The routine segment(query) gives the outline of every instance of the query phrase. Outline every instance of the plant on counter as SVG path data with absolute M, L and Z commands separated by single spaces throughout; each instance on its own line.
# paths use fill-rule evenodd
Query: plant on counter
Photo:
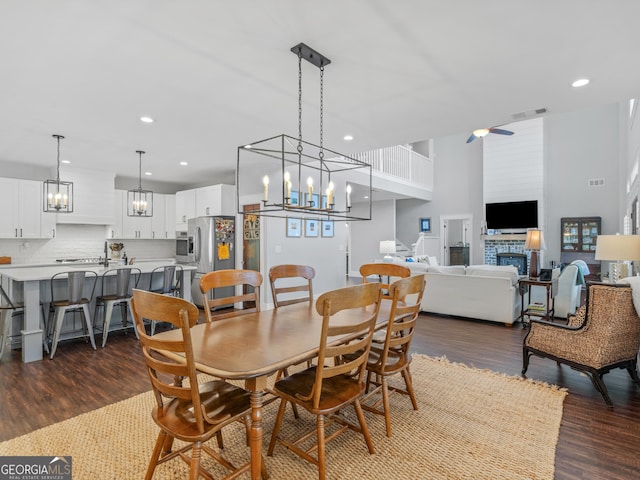
M 124 244 L 122 243 L 111 243 L 109 246 L 109 247 L 112 252 L 115 251 L 120 251 L 124 248 Z

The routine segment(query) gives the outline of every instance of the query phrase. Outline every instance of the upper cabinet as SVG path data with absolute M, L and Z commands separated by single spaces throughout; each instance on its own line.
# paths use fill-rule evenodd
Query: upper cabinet
M 561 219 L 561 255 L 560 262 L 567 264 L 577 260 L 583 260 L 587 265 L 589 269 L 589 274 L 584 277 L 588 281 L 600 281 L 600 276 L 601 266 L 600 261 L 595 260 L 595 256 L 597 237 L 601 231 L 601 217 L 567 217 Z
M 196 190 L 190 190 L 180 191 L 176 193 L 176 204 L 175 211 L 176 231 L 187 231 L 187 223 L 189 218 L 194 218 L 196 215 L 195 198 L 196 200 Z
M 201 216 L 234 216 L 236 211 L 235 186 L 231 185 L 218 184 L 211 186 L 182 191 L 176 193 L 176 231 L 187 231 L 189 219 Z
M 111 225 L 110 238 L 117 239 L 175 239 L 175 195 L 167 194 L 153 194 L 153 216 L 149 217 L 131 217 L 127 215 L 127 191 L 123 190 L 115 190 L 114 213 L 115 222 Z
M 195 201 L 196 209 L 196 216 L 235 216 L 235 186 L 219 184 L 213 186 L 198 188 L 196 190 L 196 197 Z
M 561 248 L 562 252 L 578 252 L 591 253 L 595 254 L 597 237 L 600 233 L 601 225 L 601 217 L 574 217 L 570 218 L 561 218 Z
M 73 182 L 74 212 L 66 214 L 57 214 L 57 223 L 112 225 L 114 221 L 114 210 L 115 190 L 114 183 L 116 174 L 102 171 L 81 169 L 72 167 L 61 167 L 60 176 L 62 180 Z
M 43 183 L 39 181 L 8 178 L 0 178 L 0 201 L 4 212 L 0 224 L 0 238 L 22 238 L 27 239 L 52 238 L 55 233 L 55 214 L 43 212 L 42 197 Z

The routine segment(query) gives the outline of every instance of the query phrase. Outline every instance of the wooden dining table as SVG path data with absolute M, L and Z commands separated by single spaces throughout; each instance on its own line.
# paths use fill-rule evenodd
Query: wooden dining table
M 250 431 L 251 479 L 260 479 L 263 425 L 262 420 L 263 397 L 267 386 L 267 378 L 281 369 L 317 357 L 323 317 L 317 313 L 315 306 L 308 303 L 299 303 L 271 310 L 264 310 L 208 323 L 197 324 L 191 330 L 194 358 L 199 371 L 221 378 L 244 381 L 246 390 L 251 391 L 251 422 Z M 339 322 L 350 323 L 362 321 L 370 315 L 373 307 L 342 311 L 332 317 L 332 324 Z M 382 328 L 388 323 L 391 301 L 384 300 L 381 305 L 376 328 Z M 179 339 L 182 334 L 179 328 L 156 334 L 160 339 Z M 347 336 L 335 339 L 335 344 L 347 340 Z M 177 355 L 166 351 L 168 357 Z

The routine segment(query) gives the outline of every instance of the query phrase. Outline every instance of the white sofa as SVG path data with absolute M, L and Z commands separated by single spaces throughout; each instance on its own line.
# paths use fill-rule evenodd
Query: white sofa
M 403 262 L 403 265 L 408 266 L 413 274 L 425 273 L 427 282 L 422 302 L 422 311 L 491 321 L 511 325 L 520 318 L 521 302 L 518 286 L 519 275 L 515 266 L 497 266 L 489 265 L 440 267 L 418 262 Z

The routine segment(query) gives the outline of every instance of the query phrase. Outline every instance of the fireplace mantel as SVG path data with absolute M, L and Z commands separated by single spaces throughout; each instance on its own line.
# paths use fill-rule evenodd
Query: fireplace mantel
M 526 241 L 526 234 L 497 234 L 495 235 L 481 235 L 481 239 L 485 241 L 496 241 L 515 240 L 519 240 Z

